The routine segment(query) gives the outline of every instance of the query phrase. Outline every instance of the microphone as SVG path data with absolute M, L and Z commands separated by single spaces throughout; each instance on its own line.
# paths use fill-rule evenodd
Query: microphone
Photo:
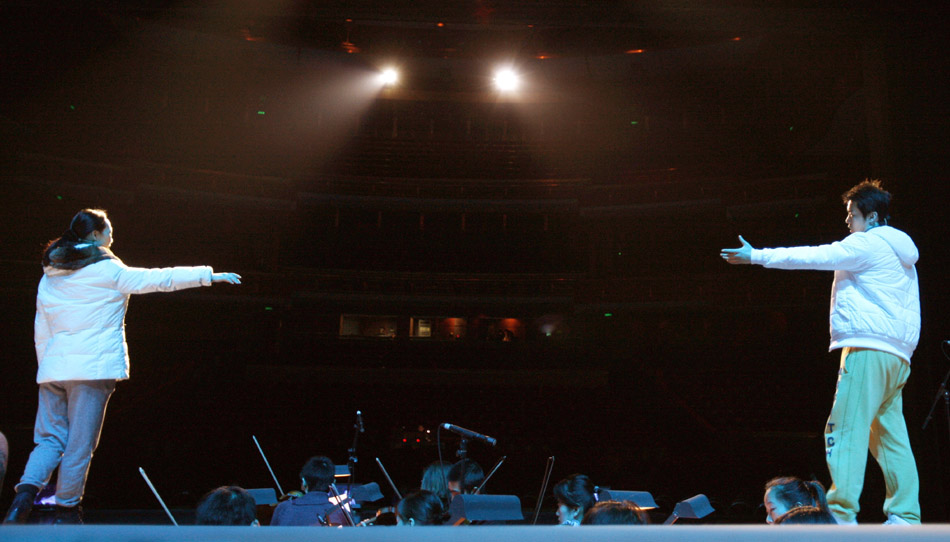
M 441 424 L 442 428 L 460 435 L 464 437 L 479 440 L 491 446 L 495 446 L 497 444 L 497 440 L 486 435 L 448 423 Z
M 363 423 L 362 414 L 360 410 L 356 410 L 357 420 L 357 425 L 360 433 L 364 433 L 365 431 Z

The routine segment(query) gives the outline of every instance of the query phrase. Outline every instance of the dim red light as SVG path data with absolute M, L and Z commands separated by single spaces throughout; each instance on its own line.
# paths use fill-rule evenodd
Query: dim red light
M 642 53 L 645 51 L 642 49 L 633 49 L 635 50 L 630 50 L 626 51 L 626 54 L 637 54 Z

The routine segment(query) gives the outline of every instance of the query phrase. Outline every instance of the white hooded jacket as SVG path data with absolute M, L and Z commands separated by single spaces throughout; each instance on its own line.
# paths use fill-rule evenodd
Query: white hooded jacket
M 55 381 L 109 379 L 123 380 L 129 378 L 129 357 L 125 338 L 124 321 L 130 295 L 212 285 L 212 271 L 210 267 L 179 267 L 152 269 L 128 267 L 109 253 L 108 259 L 101 259 L 77 269 L 65 269 L 54 266 L 44 267 L 44 274 L 38 286 L 34 332 L 38 364 L 37 383 Z
M 771 268 L 790 269 L 835 270 L 832 288 L 830 318 L 831 337 L 830 350 L 847 347 L 860 347 L 889 352 L 909 362 L 920 337 L 920 309 L 918 279 L 915 265 L 919 256 L 918 249 L 907 234 L 890 226 L 879 226 L 863 232 L 853 233 L 841 241 L 826 245 L 752 250 L 751 262 Z

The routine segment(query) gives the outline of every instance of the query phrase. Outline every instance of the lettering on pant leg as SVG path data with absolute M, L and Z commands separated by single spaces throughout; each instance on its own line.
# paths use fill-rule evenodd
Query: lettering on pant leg
M 830 457 L 835 444 L 835 440 L 832 434 L 835 424 L 830 422 L 827 425 L 826 450 L 826 456 Z

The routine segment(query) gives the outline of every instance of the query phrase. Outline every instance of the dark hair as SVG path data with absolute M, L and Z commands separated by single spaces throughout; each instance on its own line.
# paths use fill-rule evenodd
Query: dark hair
M 308 491 L 314 491 L 327 492 L 331 483 L 334 481 L 335 469 L 335 465 L 329 458 L 322 456 L 314 456 L 309 459 L 302 468 L 300 472 L 300 477 L 307 483 Z
M 838 524 L 828 510 L 813 506 L 799 506 L 789 510 L 784 514 L 775 519 L 775 524 Z
M 573 508 L 580 508 L 582 515 L 596 503 L 595 492 L 595 487 L 587 475 L 579 474 L 575 474 L 558 482 L 553 489 L 553 493 L 555 497 L 559 502 Z
M 101 232 L 105 229 L 107 216 L 106 211 L 101 209 L 82 209 L 72 219 L 69 226 L 60 237 L 49 242 L 46 247 L 43 253 L 42 262 L 43 266 L 49 266 L 51 262 L 50 257 L 50 253 L 55 249 L 68 244 L 76 244 L 80 242 L 87 236 L 95 231 Z
M 423 473 L 421 484 L 421 489 L 429 491 L 435 494 L 442 500 L 444 504 L 448 504 L 450 497 L 450 493 L 446 484 L 448 473 L 452 465 L 445 462 L 436 461 L 430 464 Z
M 444 520 L 445 513 L 442 501 L 437 494 L 424 490 L 409 494 L 400 501 L 397 506 L 397 513 L 399 517 L 406 521 L 410 519 L 414 520 L 414 525 L 440 525 Z
M 633 503 L 629 501 L 617 502 L 619 501 L 601 501 L 587 511 L 582 522 L 583 525 L 644 525 L 649 524 L 649 520 L 646 514 L 638 507 Z
M 811 506 L 824 510 L 828 509 L 824 486 L 818 480 L 806 481 L 796 477 L 776 477 L 765 484 L 765 493 L 771 490 L 773 498 L 781 502 L 789 509 L 802 506 Z
M 866 180 L 854 186 L 842 195 L 842 200 L 846 205 L 849 200 L 858 208 L 865 218 L 872 212 L 877 212 L 878 216 L 878 222 L 882 225 L 886 225 L 889 218 L 889 205 L 891 198 L 891 194 L 881 188 L 881 180 Z
M 196 525 L 216 525 L 249 526 L 256 520 L 256 504 L 253 498 L 246 490 L 237 486 L 222 486 L 211 491 L 204 496 L 198 504 L 196 512 Z
M 484 472 L 478 463 L 468 459 L 464 459 L 452 465 L 448 472 L 447 477 L 447 482 L 462 482 L 464 472 L 464 485 L 459 488 L 462 493 L 467 493 L 473 491 L 481 485 L 484 480 Z

